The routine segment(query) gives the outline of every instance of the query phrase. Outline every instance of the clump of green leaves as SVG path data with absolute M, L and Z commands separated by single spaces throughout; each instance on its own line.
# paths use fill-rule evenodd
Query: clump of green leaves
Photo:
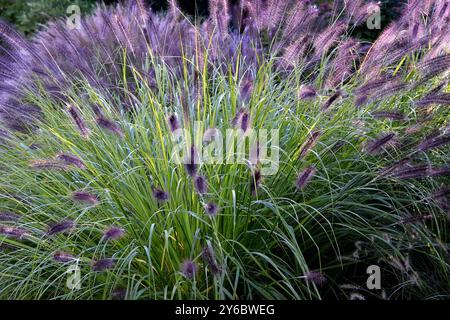
M 67 15 L 67 8 L 72 5 L 79 5 L 82 14 L 89 14 L 95 7 L 96 0 L 75 0 L 77 1 L 67 0 L 0 0 L 0 17 L 15 25 L 18 30 L 27 35 L 34 33 L 43 24 L 51 20 L 62 17 Z

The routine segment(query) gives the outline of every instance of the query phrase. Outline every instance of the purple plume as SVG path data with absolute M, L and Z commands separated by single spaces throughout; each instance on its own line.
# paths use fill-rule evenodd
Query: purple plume
M 153 191 L 153 195 L 158 202 L 164 202 L 168 200 L 169 198 L 169 194 L 161 189 L 159 188 L 154 188 Z
M 111 294 L 111 299 L 114 300 L 125 300 L 127 295 L 127 291 L 126 288 L 118 287 L 113 290 Z
M 75 227 L 75 222 L 71 220 L 64 220 L 58 223 L 54 224 L 53 224 L 48 228 L 47 235 L 49 235 L 50 236 L 55 234 L 67 232 L 71 230 Z
M 336 92 L 326 100 L 324 104 L 322 105 L 321 110 L 322 111 L 324 112 L 328 110 L 333 103 L 341 96 L 341 92 L 339 91 Z
M 203 258 L 206 262 L 210 269 L 213 274 L 214 275 L 218 275 L 221 271 L 221 270 L 216 261 L 214 252 L 210 245 L 206 245 L 203 249 L 202 252 L 202 256 Z
M 250 121 L 250 117 L 249 113 L 243 110 L 240 110 L 233 119 L 232 122 L 233 127 L 241 129 L 244 133 L 246 132 L 249 127 Z
M 65 153 L 61 153 L 56 156 L 56 157 L 63 162 L 68 165 L 72 165 L 77 167 L 81 169 L 86 169 L 86 167 L 82 160 L 76 156 L 72 154 Z
M 441 135 L 432 135 L 428 137 L 418 145 L 418 150 L 422 151 L 426 151 L 431 149 L 440 147 L 446 145 L 450 143 L 450 134 L 445 134 Z
M 381 111 L 376 111 L 372 113 L 372 115 L 374 118 L 378 118 L 382 119 L 385 118 L 395 120 L 403 120 L 405 119 L 405 115 L 401 112 L 399 111 L 395 111 L 389 110 L 391 111 L 385 110 L 379 110 Z
M 74 260 L 75 258 L 72 254 L 62 251 L 58 250 L 53 253 L 53 259 L 57 262 L 66 263 Z
M 113 226 L 104 231 L 103 238 L 103 239 L 108 240 L 115 240 L 119 239 L 124 236 L 125 232 L 124 229 L 116 226 Z
M 206 177 L 202 176 L 197 176 L 194 178 L 194 182 L 195 190 L 201 195 L 207 193 L 208 189 L 207 181 Z
M 196 263 L 194 261 L 190 260 L 186 260 L 182 263 L 181 267 L 181 271 L 185 278 L 189 279 L 189 280 L 194 278 L 195 274 L 197 273 L 198 267 Z
M 436 204 L 446 212 L 450 214 L 450 188 L 446 186 L 435 191 L 431 196 L 431 197 L 436 203 Z
M 115 260 L 111 258 L 104 258 L 106 259 L 101 259 L 93 262 L 92 266 L 92 270 L 95 271 L 102 272 L 100 271 L 105 271 L 114 267 L 115 263 Z
M 240 97 L 242 101 L 247 102 L 248 102 L 252 93 L 253 89 L 253 81 L 249 79 L 245 79 L 241 85 L 240 90 Z
M 58 170 L 65 171 L 69 169 L 67 165 L 67 164 L 57 160 L 35 160 L 30 162 L 30 166 L 32 169 L 41 170 Z
M 0 221 L 4 221 L 4 222 L 8 221 L 12 222 L 20 220 L 22 216 L 14 213 L 5 211 L 6 212 L 0 212 Z
M 300 88 L 298 94 L 298 98 L 302 100 L 305 100 L 314 98 L 316 95 L 317 94 L 315 89 L 314 88 L 309 86 L 305 86 Z
M 392 175 L 400 179 L 422 178 L 424 178 L 428 176 L 429 169 L 429 165 L 419 165 L 417 166 L 412 166 L 400 167 L 394 171 Z
M 420 108 L 427 107 L 431 105 L 442 105 L 446 106 L 450 105 L 450 93 L 440 93 L 442 94 L 429 95 L 415 102 L 415 106 Z
M 369 154 L 373 154 L 378 152 L 387 145 L 389 145 L 393 141 L 395 137 L 395 133 L 387 133 L 389 134 L 385 134 L 378 138 L 369 142 L 367 145 L 366 149 Z
M 411 216 L 404 218 L 399 222 L 402 224 L 411 224 L 419 222 L 423 222 L 429 220 L 430 220 L 434 217 L 431 214 L 427 214 L 425 215 Z
M 250 190 L 252 195 L 256 195 L 256 192 L 259 187 L 260 187 L 262 180 L 261 170 L 257 169 L 252 173 L 252 176 L 250 182 Z
M 171 114 L 169 117 L 168 121 L 171 132 L 173 132 L 179 129 L 180 127 L 180 125 L 177 116 L 175 114 Z
M 83 136 L 86 138 L 90 135 L 90 131 L 89 130 L 86 126 L 82 117 L 78 110 L 75 106 L 70 106 L 68 110 L 69 113 L 73 121 L 82 135 Z
M 324 285 L 327 281 L 326 277 L 321 273 L 316 271 L 311 271 L 307 273 L 306 273 L 304 277 L 307 282 L 310 283 L 320 286 Z
M 219 208 L 217 204 L 213 202 L 207 202 L 209 203 L 205 204 L 205 212 L 207 215 L 212 217 L 216 216 L 219 210 Z
M 99 202 L 99 200 L 97 196 L 83 191 L 75 191 L 77 192 L 73 192 L 71 196 L 74 201 L 89 205 L 97 205 Z
M 450 176 L 450 167 L 445 166 L 439 167 L 433 167 L 429 165 L 418 165 L 416 166 L 411 166 L 403 167 L 399 168 L 392 173 L 392 177 L 393 176 L 399 179 L 412 179 L 432 177 L 443 176 Z
M 198 161 L 199 163 L 198 155 L 197 151 L 194 145 L 191 145 L 190 149 L 189 150 L 189 154 L 186 158 L 185 163 L 185 167 L 186 171 L 189 176 L 195 176 L 197 172 L 198 168 Z
M 299 173 L 295 185 L 298 189 L 302 189 L 305 187 L 315 174 L 316 173 L 316 169 L 314 167 L 310 166 L 311 167 L 308 167 Z
M 112 121 L 102 117 L 98 118 L 97 119 L 97 124 L 102 128 L 121 137 L 125 136 L 122 130 L 117 124 Z
M 317 143 L 322 134 L 322 131 L 313 131 L 310 135 L 310 136 L 300 148 L 299 159 L 303 159 L 309 152 Z
M 26 234 L 26 232 L 24 229 L 13 227 L 8 226 L 0 225 L 0 235 L 3 235 L 10 238 L 19 239 L 23 238 Z

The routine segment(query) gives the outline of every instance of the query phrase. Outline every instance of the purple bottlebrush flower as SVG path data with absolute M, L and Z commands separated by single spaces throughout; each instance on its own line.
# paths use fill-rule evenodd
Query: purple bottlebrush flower
M 439 136 L 433 135 L 428 137 L 418 145 L 418 150 L 422 151 L 426 151 L 435 148 L 443 146 L 450 143 L 450 134 L 444 134 L 442 135 L 437 135 Z
M 283 55 L 281 57 L 281 64 L 285 69 L 289 69 L 298 65 L 300 61 L 303 61 L 303 55 L 308 47 L 311 36 L 303 36 L 294 41 L 290 44 L 285 47 L 283 51 Z
M 0 141 L 10 139 L 11 137 L 9 132 L 0 128 L 0 139 L 1 139 Z
M 419 222 L 423 222 L 429 220 L 430 220 L 434 217 L 430 214 L 425 214 L 427 215 L 411 216 L 402 219 L 399 224 L 410 224 Z
M 0 21 L 0 33 L 2 40 L 3 41 L 10 46 L 16 49 L 17 50 L 23 50 L 29 48 L 29 44 L 28 43 L 21 34 L 4 21 Z
M 247 102 L 248 102 L 252 93 L 253 89 L 253 81 L 249 79 L 247 79 L 242 82 L 240 89 L 240 97 L 242 101 Z
M 57 170 L 66 171 L 69 169 L 67 165 L 67 164 L 57 160 L 34 160 L 30 162 L 30 167 L 37 170 Z
M 247 111 L 241 110 L 240 110 L 233 119 L 232 122 L 232 126 L 240 129 L 245 133 L 249 127 L 250 121 L 250 116 Z
M 395 162 L 392 164 L 386 167 L 381 169 L 379 172 L 380 176 L 382 176 L 382 177 L 390 174 L 400 169 L 403 169 L 409 167 L 409 164 L 410 158 L 408 157 L 405 158 Z
M 444 166 L 440 167 L 431 167 L 428 172 L 428 173 L 430 177 L 443 176 L 450 176 L 450 166 Z
M 211 246 L 210 245 L 206 245 L 203 249 L 202 252 L 202 256 L 208 265 L 213 275 L 218 275 L 221 271 L 221 270 L 216 261 L 214 252 Z
M 446 81 L 442 82 L 429 91 L 425 96 L 431 96 L 436 94 L 440 92 L 441 92 L 441 90 L 448 84 L 445 82 Z
M 203 143 L 208 144 L 215 139 L 218 139 L 216 138 L 220 137 L 220 131 L 216 128 L 208 128 L 205 132 L 203 136 Z
M 189 156 L 186 157 L 185 162 L 185 169 L 188 175 L 191 176 L 195 176 L 197 173 L 198 168 L 199 158 L 197 151 L 194 145 L 191 145 L 190 149 L 189 150 Z
M 71 196 L 73 200 L 73 201 L 78 202 L 89 205 L 93 205 L 92 206 L 99 204 L 99 200 L 97 196 L 87 192 L 81 191 L 75 191 L 77 192 L 73 192 Z
M 119 239 L 124 236 L 125 232 L 124 229 L 116 226 L 113 226 L 104 231 L 103 238 L 103 239 L 108 240 L 115 240 Z
M 414 166 L 410 166 L 398 167 L 391 175 L 399 179 L 408 179 L 421 178 L 425 178 L 429 176 L 430 169 L 430 165 L 418 165 Z
M 60 222 L 55 224 L 50 225 L 47 232 L 47 235 L 51 236 L 52 235 L 65 232 L 72 230 L 75 226 L 75 222 L 71 220 L 64 220 Z
M 114 122 L 103 117 L 99 117 L 98 119 L 97 117 L 97 124 L 102 128 L 123 138 L 124 134 L 121 128 L 115 123 Z
M 302 189 L 305 187 L 315 174 L 316 173 L 316 169 L 314 167 L 310 166 L 300 172 L 295 183 L 295 185 L 298 189 Z
M 450 54 L 446 54 L 441 56 L 435 57 L 421 62 L 417 67 L 422 73 L 425 80 L 425 81 L 437 76 L 442 73 L 448 71 L 450 68 Z
M 86 169 L 86 167 L 82 160 L 76 156 L 72 154 L 64 153 L 60 153 L 55 157 L 60 160 L 66 164 L 75 166 L 81 169 Z
M 204 206 L 205 208 L 205 213 L 209 216 L 213 217 L 216 216 L 219 210 L 219 208 L 217 204 L 213 202 L 209 202 Z
M 341 92 L 339 91 L 336 92 L 326 100 L 324 104 L 322 105 L 321 110 L 322 111 L 324 112 L 328 110 L 331 105 L 341 96 Z
M 168 119 L 168 123 L 171 131 L 172 133 L 179 129 L 180 128 L 180 124 L 176 115 L 177 114 L 171 114 Z
M 227 32 L 230 19 L 228 0 L 209 0 L 209 7 L 210 17 L 213 25 L 216 27 L 218 32 L 222 35 Z
M 347 27 L 345 23 L 339 21 L 331 25 L 324 30 L 320 33 L 319 33 L 314 41 L 313 45 L 315 50 L 315 56 L 320 57 L 325 53 L 333 46 L 333 44 L 337 42 L 341 34 L 345 31 L 346 27 Z
M 446 106 L 450 105 L 450 93 L 442 93 L 440 94 L 428 95 L 423 98 L 420 100 L 415 102 L 415 106 L 420 108 L 427 107 L 431 105 L 442 105 Z
M 115 260 L 111 258 L 104 258 L 106 259 L 101 259 L 93 262 L 92 265 L 92 270 L 95 271 L 104 271 L 113 268 L 115 264 Z
M 92 105 L 92 109 L 94 113 L 97 117 L 103 117 L 104 115 L 102 109 L 102 107 L 100 105 L 96 104 L 94 105 Z
M 314 284 L 318 286 L 320 286 L 324 285 L 327 281 L 326 277 L 320 272 L 314 271 L 310 271 L 304 275 L 306 282 Z
M 314 98 L 316 95 L 316 91 L 313 87 L 309 86 L 304 86 L 300 88 L 298 94 L 298 98 L 302 100 L 305 100 Z
M 443 187 L 437 190 L 432 194 L 432 198 L 435 199 L 449 198 L 450 196 L 450 187 Z
M 441 209 L 448 213 L 450 213 L 450 188 L 448 187 L 443 187 L 435 191 L 431 196 L 431 197 Z
M 423 125 L 421 122 L 410 127 L 405 129 L 405 133 L 408 135 L 414 134 L 421 131 L 423 129 Z
M 194 261 L 190 260 L 186 260 L 182 263 L 181 267 L 181 271 L 184 277 L 190 280 L 191 278 L 192 280 L 197 272 L 198 267 L 196 263 Z
M 119 287 L 114 289 L 111 295 L 111 299 L 114 300 L 125 300 L 126 298 L 127 292 L 128 291 L 124 288 Z
M 169 198 L 169 194 L 161 189 L 159 188 L 154 188 L 153 191 L 153 195 L 158 202 L 164 202 L 168 200 Z
M 64 263 L 69 262 L 74 260 L 75 258 L 72 254 L 62 251 L 58 250 L 53 253 L 53 258 L 55 261 Z
M 369 154 L 373 154 L 378 152 L 381 149 L 392 142 L 395 137 L 395 133 L 387 133 L 389 134 L 385 134 L 378 138 L 369 142 L 367 145 L 366 149 Z
M 359 108 L 360 107 L 365 104 L 368 100 L 368 99 L 367 95 L 356 95 L 355 102 L 355 106 Z
M 197 176 L 195 177 L 194 178 L 194 182 L 195 190 L 201 195 L 207 193 L 208 186 L 206 177 L 202 176 Z
M 399 111 L 395 111 L 389 110 L 391 111 L 385 110 L 382 110 L 374 112 L 373 111 L 372 115 L 374 118 L 378 118 L 383 119 L 381 118 L 386 118 L 394 120 L 403 120 L 405 119 L 405 115 L 401 112 Z
M 416 39 L 419 32 L 420 23 L 415 23 L 412 28 L 410 37 L 413 39 Z
M 72 119 L 76 125 L 81 134 L 86 138 L 89 137 L 90 132 L 88 128 L 87 128 L 81 115 L 78 110 L 75 106 L 70 106 L 68 110 L 69 113 Z
M 366 96 L 370 95 L 375 91 L 380 90 L 391 83 L 393 81 L 398 81 L 398 78 L 394 77 L 382 77 L 366 82 L 360 86 L 355 90 L 355 94 L 359 96 L 363 95 Z
M 379 90 L 376 90 L 370 97 L 371 100 L 378 100 L 386 98 L 398 93 L 403 90 L 407 89 L 408 88 L 408 84 L 404 83 L 394 83 L 390 85 L 387 85 Z
M 8 226 L 0 225 L 0 235 L 3 235 L 10 238 L 20 239 L 24 237 L 26 235 L 26 231 L 24 229 L 13 227 Z
M 246 132 L 249 126 L 250 117 L 248 113 L 246 112 L 245 111 L 242 115 L 241 121 L 240 128 L 244 133 Z
M 305 157 L 309 152 L 317 143 L 322 134 L 322 132 L 320 131 L 315 131 L 311 133 L 310 136 L 301 147 L 300 150 L 299 157 L 297 158 L 301 159 Z
M 17 221 L 21 219 L 21 215 L 20 215 L 10 212 L 4 211 L 6 212 L 0 212 L 0 221 L 2 221 L 7 222 L 5 221 L 13 222 Z
M 338 87 L 341 83 L 345 82 L 354 72 L 354 67 L 357 62 L 359 55 L 360 44 L 353 39 L 349 39 L 341 44 L 337 50 L 336 56 L 328 68 L 330 71 L 327 77 L 325 84 L 326 88 L 334 88 Z
M 252 195 L 256 195 L 256 192 L 260 185 L 261 185 L 262 179 L 261 171 L 258 169 L 257 169 L 253 171 L 250 182 L 250 190 Z
M 243 111 L 242 109 L 238 111 L 233 119 L 232 118 L 231 124 L 233 127 L 237 127 L 240 122 L 243 112 L 244 114 L 244 109 Z

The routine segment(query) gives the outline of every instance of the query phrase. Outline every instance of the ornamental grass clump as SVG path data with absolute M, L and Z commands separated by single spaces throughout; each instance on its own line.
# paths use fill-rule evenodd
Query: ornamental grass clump
M 448 93 L 450 7 L 437 0 L 408 2 L 399 19 L 387 26 L 372 44 L 357 39 L 352 30 L 363 27 L 378 5 L 369 1 L 334 1 L 331 7 L 307 1 L 243 1 L 233 6 L 226 0 L 211 1 L 210 16 L 204 20 L 188 19 L 172 0 L 167 13 L 155 14 L 139 0 L 111 7 L 99 6 L 92 15 L 82 17 L 79 28 L 68 29 L 64 20 L 51 22 L 29 40 L 1 21 L 0 26 L 0 299 L 345 299 L 356 291 L 359 298 L 402 299 L 448 298 L 449 258 L 449 129 Z M 378 265 L 382 273 L 382 290 L 368 292 L 365 285 L 369 265 Z M 67 270 L 76 267 L 80 274 L 79 290 L 67 288 Z

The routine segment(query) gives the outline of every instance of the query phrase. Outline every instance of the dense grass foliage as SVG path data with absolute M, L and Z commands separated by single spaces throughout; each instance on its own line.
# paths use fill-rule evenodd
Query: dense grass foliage
M 295 1 L 243 1 L 240 6 L 230 8 L 225 0 L 211 1 L 210 17 L 202 22 L 185 19 L 173 0 L 167 14 L 157 16 L 138 1 L 112 8 L 99 7 L 94 15 L 83 19 L 80 30 L 67 30 L 64 21 L 52 23 L 29 42 L 2 22 L 0 102 L 2 126 L 0 133 L 0 297 L 22 299 L 318 299 L 325 298 L 434 299 L 449 298 L 449 140 L 449 28 L 450 6 L 444 1 L 409 1 L 400 19 L 388 27 L 372 45 L 349 37 L 355 27 L 364 25 L 376 8 L 375 3 L 335 1 L 331 8 Z M 275 175 L 262 175 L 262 163 L 253 163 L 246 157 L 234 163 L 176 165 L 171 156 L 178 142 L 173 139 L 176 129 L 184 129 L 194 142 L 186 148 L 192 152 L 207 144 L 202 133 L 239 127 L 242 135 L 253 129 L 279 129 L 279 166 Z M 381 290 L 366 289 L 366 267 L 375 264 L 382 270 Z M 79 266 L 82 283 L 77 291 L 66 286 L 68 268 Z

